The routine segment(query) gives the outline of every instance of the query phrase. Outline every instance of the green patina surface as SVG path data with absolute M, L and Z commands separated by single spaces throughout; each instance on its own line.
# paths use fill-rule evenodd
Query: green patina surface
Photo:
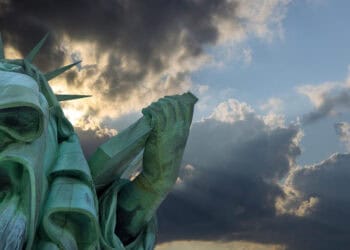
M 198 99 L 190 93 L 164 97 L 141 111 L 144 116 L 128 128 L 99 147 L 89 160 L 85 160 L 79 140 L 71 124 L 64 115 L 59 103 L 61 101 L 86 97 L 77 95 L 55 95 L 47 82 L 77 64 L 69 65 L 43 75 L 32 63 L 33 59 L 45 42 L 46 36 L 23 60 L 5 60 L 2 42 L 0 36 L 0 249 L 12 250 L 17 249 L 115 249 L 119 250 L 128 249 L 148 250 L 154 248 L 156 232 L 156 223 L 155 212 L 176 181 L 192 118 L 194 105 Z M 127 177 L 141 165 L 143 169 L 137 177 L 131 180 Z

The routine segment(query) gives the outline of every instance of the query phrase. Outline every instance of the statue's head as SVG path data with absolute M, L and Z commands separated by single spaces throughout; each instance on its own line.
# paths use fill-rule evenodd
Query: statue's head
M 22 244 L 26 241 L 29 245 L 33 240 L 34 235 L 28 235 L 28 232 L 34 232 L 38 224 L 39 217 L 45 198 L 48 185 L 47 175 L 56 159 L 59 145 L 62 141 L 68 140 L 74 132 L 72 125 L 64 115 L 59 103 L 61 99 L 67 100 L 79 98 L 83 96 L 55 95 L 47 82 L 78 63 L 66 66 L 48 73 L 44 74 L 31 63 L 46 40 L 46 36 L 24 59 L 11 60 L 4 57 L 3 45 L 0 36 L 0 219 L 0 229 L 6 231 L 1 234 L 14 238 L 23 239 L 14 244 Z M 4 248 L 1 244 L 6 244 L 0 242 L 0 250 Z M 15 249 L 18 247 L 10 247 L 7 249 Z M 5 240 L 1 238 L 3 242 L 11 242 Z

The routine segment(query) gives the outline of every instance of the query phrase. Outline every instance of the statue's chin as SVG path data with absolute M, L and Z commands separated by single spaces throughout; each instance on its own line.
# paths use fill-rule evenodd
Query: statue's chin
M 26 191 L 22 190 L 25 188 L 22 183 L 24 175 L 23 176 L 24 168 L 20 164 L 12 161 L 1 161 L 0 164 L 0 218 L 0 249 L 22 249 L 26 238 L 26 229 L 28 220 L 26 216 L 28 209 L 28 202 L 25 197 Z
M 15 250 L 19 250 L 23 248 L 23 245 L 26 239 L 26 231 L 27 219 L 25 215 L 23 210 L 20 196 L 8 190 L 9 191 L 3 191 L 1 195 L 0 210 L 0 233 L 1 237 L 0 242 L 0 249 Z

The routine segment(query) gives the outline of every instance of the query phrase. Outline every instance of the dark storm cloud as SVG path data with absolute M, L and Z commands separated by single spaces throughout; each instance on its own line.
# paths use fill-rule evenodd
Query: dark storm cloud
M 348 191 L 350 188 L 350 154 L 334 154 L 328 159 L 318 164 L 294 171 L 290 177 L 289 182 L 294 188 L 302 193 L 302 197 L 306 199 L 309 197 L 315 197 L 319 199 L 319 201 L 315 207 L 314 212 L 310 214 L 310 217 L 316 218 L 321 222 L 342 229 L 350 231 L 349 223 L 350 221 L 350 199 Z M 324 214 L 325 210 L 329 213 Z
M 179 59 L 179 61 L 197 57 L 202 54 L 204 45 L 216 44 L 218 37 L 218 17 L 235 22 L 235 1 L 217 0 L 169 0 L 165 1 L 161 0 L 150 1 L 136 0 L 129 1 L 121 0 L 94 1 L 42 0 L 24 1 L 16 0 L 0 1 L 0 29 L 4 34 L 4 38 L 24 54 L 28 53 L 31 48 L 47 31 L 51 31 L 53 35 L 38 61 L 40 66 L 45 69 L 59 66 L 63 59 L 63 53 L 59 48 L 61 39 L 64 34 L 77 41 L 86 41 L 97 42 L 98 52 L 110 52 L 109 65 L 103 73 L 100 81 L 96 82 L 97 87 L 104 82 L 110 85 L 110 91 L 104 94 L 113 97 L 123 95 L 140 84 L 148 74 L 158 74 L 170 67 L 168 59 L 181 48 L 185 51 Z M 137 68 L 121 67 L 119 59 L 126 57 L 137 62 Z
M 287 180 L 288 184 L 296 190 L 299 194 L 301 201 L 310 199 L 311 196 L 318 200 L 312 207 L 312 212 L 306 215 L 303 223 L 314 224 L 312 228 L 306 228 L 301 231 L 306 235 L 300 238 L 306 243 L 313 243 L 307 248 L 293 248 L 297 249 L 348 249 L 350 245 L 350 240 L 348 236 L 350 232 L 350 198 L 348 190 L 350 189 L 350 154 L 334 154 L 328 159 L 320 163 L 293 171 Z M 317 235 L 317 240 L 312 240 L 311 235 Z M 298 246 L 302 246 L 301 241 Z
M 349 236 L 350 230 L 350 200 L 348 192 L 350 188 L 350 154 L 336 155 L 317 165 L 299 169 L 291 168 L 292 162 L 301 152 L 295 141 L 299 129 L 295 127 L 270 129 L 258 117 L 251 117 L 231 124 L 212 120 L 196 123 L 192 128 L 185 157 L 185 164 L 192 164 L 194 168 L 187 166 L 182 169 L 182 182 L 167 198 L 158 213 L 160 227 L 159 232 L 159 241 L 180 240 L 240 240 L 285 245 L 287 250 L 310 250 L 347 249 L 350 244 Z M 291 213 L 281 213 L 275 205 L 278 197 L 284 200 L 295 199 Z M 281 181 L 287 176 L 286 184 L 298 193 L 297 198 L 290 196 Z M 309 202 L 311 197 L 317 199 L 316 203 Z M 298 209 L 299 215 L 295 214 Z
M 299 129 L 295 127 L 271 129 L 254 115 L 245 120 L 232 123 L 226 123 L 211 119 L 196 124 L 192 127 L 184 159 L 185 163 L 193 165 L 194 169 L 187 166 L 182 174 L 183 183 L 169 196 L 162 206 L 159 212 L 160 232 L 160 239 L 164 241 L 172 239 L 233 239 L 235 235 L 239 234 L 247 230 L 252 231 L 257 230 L 264 225 L 263 221 L 269 218 L 274 219 L 276 215 L 275 199 L 280 196 L 284 196 L 283 191 L 277 183 L 289 170 L 294 159 L 300 154 L 300 150 L 295 140 Z
M 314 110 L 309 113 L 305 114 L 302 118 L 302 123 L 306 125 L 319 121 L 319 120 L 328 116 L 334 112 L 339 108 L 349 107 L 350 105 L 350 94 L 348 90 L 345 89 L 334 95 L 334 94 L 330 93 L 327 93 L 323 96 L 321 105 Z

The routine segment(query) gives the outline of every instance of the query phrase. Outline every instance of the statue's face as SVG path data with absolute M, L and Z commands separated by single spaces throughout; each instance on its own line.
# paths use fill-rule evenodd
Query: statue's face
M 8 231 L 9 235 L 18 234 L 19 237 L 26 232 L 33 231 L 36 226 L 38 221 L 38 215 L 44 201 L 47 188 L 47 180 L 46 175 L 48 170 L 53 163 L 55 159 L 58 146 L 57 139 L 57 131 L 55 119 L 51 117 L 46 99 L 40 92 L 37 84 L 33 78 L 24 74 L 11 72 L 0 71 L 0 219 L 0 228 Z M 22 235 L 24 242 L 28 236 Z M 10 218 L 9 221 L 3 220 L 3 218 Z M 0 249 L 3 249 L 1 243 L 0 241 Z M 7 214 L 1 214 L 5 210 Z M 18 208 L 10 210 L 11 207 Z

